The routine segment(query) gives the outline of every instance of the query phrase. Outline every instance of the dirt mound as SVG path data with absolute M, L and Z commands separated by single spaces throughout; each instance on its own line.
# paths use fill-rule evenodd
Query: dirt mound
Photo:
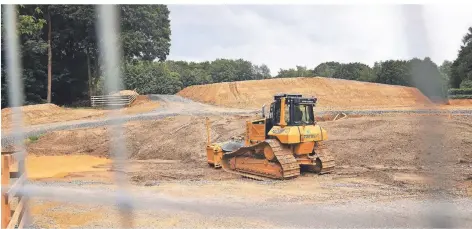
M 65 108 L 57 106 L 53 104 L 47 103 L 49 104 L 44 104 L 30 105 L 21 107 L 23 118 L 23 124 L 28 126 L 29 125 L 35 125 L 48 123 L 55 122 L 76 120 L 81 119 L 85 119 L 102 116 L 104 112 L 102 111 L 90 109 L 79 109 Z M 3 108 L 2 111 L 2 129 L 8 129 L 12 127 L 12 123 L 11 116 L 12 112 L 11 108 Z
M 23 116 L 28 117 L 26 118 L 41 116 L 47 116 L 62 109 L 60 107 L 54 104 L 49 103 L 47 104 L 42 104 L 32 105 L 22 106 L 20 110 L 23 114 Z M 2 118 L 2 123 L 10 117 L 12 113 L 12 108 L 5 108 L 1 110 Z
M 472 99 L 450 99 L 449 101 L 449 105 L 456 106 L 472 106 Z
M 264 104 L 270 103 L 273 99 L 273 95 L 277 93 L 299 93 L 305 96 L 314 96 L 318 98 L 318 108 L 323 109 L 372 108 L 414 107 L 419 106 L 430 105 L 431 101 L 415 88 L 408 87 L 364 82 L 320 77 L 313 77 L 307 78 L 304 77 L 300 78 L 284 78 L 223 83 L 219 83 L 204 85 L 197 85 L 188 87 L 179 92 L 178 95 L 197 101 L 210 104 L 229 107 L 240 108 L 259 108 Z
M 123 96 L 128 95 L 134 95 L 138 96 L 139 95 L 136 91 L 132 90 L 123 90 L 121 91 L 116 93 L 110 94 L 113 95 L 119 95 Z
M 126 114 L 132 114 L 143 113 L 151 111 L 157 109 L 160 105 L 157 101 L 153 101 L 146 95 L 138 95 L 131 105 L 129 106 L 131 107 L 124 108 L 123 113 Z
M 339 165 L 368 167 L 377 166 L 390 167 L 421 166 L 425 164 L 429 153 L 429 148 L 431 144 L 421 131 L 420 133 L 419 127 L 428 123 L 422 123 L 426 117 L 415 116 L 387 117 L 367 117 L 347 119 L 338 121 L 320 122 L 321 126 L 328 130 L 329 139 L 326 143 L 329 148 L 335 152 L 337 161 Z M 442 137 L 443 154 L 447 156 L 445 164 L 456 164 L 460 158 L 472 159 L 472 154 L 468 149 L 472 148 L 472 132 L 471 117 L 463 116 L 453 116 L 452 119 L 442 119 L 443 128 L 427 133 L 432 135 L 437 134 Z
M 125 134 L 128 157 L 134 159 L 149 159 L 180 160 L 184 161 L 201 160 L 205 158 L 206 133 L 205 122 L 202 117 L 178 116 L 155 121 L 128 122 L 125 126 Z M 51 132 L 40 137 L 38 141 L 32 142 L 28 144 L 28 151 L 37 155 L 53 155 L 76 154 L 84 154 L 96 156 L 109 157 L 109 151 L 110 141 L 108 127 L 102 127 L 100 128 L 90 128 Z M 233 136 L 240 135 L 244 132 L 245 120 L 249 119 L 249 116 L 220 117 L 212 117 L 212 141 L 224 141 L 229 139 Z
M 356 174 L 360 171 L 376 171 L 373 177 L 381 180 L 386 179 L 381 171 L 425 171 L 421 169 L 429 157 L 429 150 L 430 144 L 417 129 L 424 117 L 406 116 L 394 117 L 365 117 L 323 122 L 319 124 L 328 131 L 329 139 L 326 143 L 335 156 L 337 164 L 342 172 L 344 167 L 356 170 L 350 174 Z M 179 116 L 156 121 L 131 122 L 126 125 L 125 132 L 128 157 L 134 159 L 150 160 L 154 159 L 175 161 L 196 169 L 206 167 L 206 158 L 205 154 L 206 136 L 205 120 L 201 117 Z M 106 128 L 95 128 L 53 132 L 43 135 L 39 140 L 28 144 L 28 152 L 38 155 L 84 154 L 109 157 L 109 136 Z M 472 117 L 453 116 L 452 119 L 444 119 L 444 127 L 437 130 L 443 132 L 442 146 L 443 154 L 448 156 L 441 163 L 454 169 L 457 173 L 451 175 L 458 179 L 464 179 L 472 173 L 472 168 L 468 162 L 472 162 L 472 153 L 468 150 L 472 148 Z M 226 141 L 235 136 L 243 136 L 245 129 L 245 121 L 252 118 L 249 116 L 235 116 L 231 117 L 212 117 L 212 142 Z M 190 175 L 178 169 L 174 171 L 168 171 L 167 176 L 173 176 L 177 179 L 184 179 Z M 178 168 L 179 166 L 168 165 L 169 168 Z M 205 176 L 201 174 L 196 177 Z
M 51 104 L 40 104 L 36 105 L 23 106 L 21 110 L 23 114 L 23 125 L 27 126 L 69 121 L 89 119 L 94 119 L 104 117 L 110 112 L 110 110 L 89 108 L 66 108 Z M 122 108 L 122 114 L 128 115 L 149 112 L 158 108 L 160 104 L 156 101 L 152 101 L 147 95 L 138 95 L 130 107 Z M 2 122 L 2 130 L 9 131 L 12 126 L 11 114 L 12 114 L 11 108 L 5 108 L 1 110 Z
M 30 105 L 21 107 L 23 118 L 23 124 L 28 126 L 29 125 L 34 125 L 55 122 L 76 120 L 81 119 L 85 119 L 102 116 L 105 113 L 102 111 L 91 109 L 81 109 L 63 108 L 53 104 L 38 104 L 36 105 Z M 1 113 L 2 117 L 2 129 L 8 129 L 12 127 L 12 123 L 11 116 L 12 112 L 11 108 L 4 108 Z

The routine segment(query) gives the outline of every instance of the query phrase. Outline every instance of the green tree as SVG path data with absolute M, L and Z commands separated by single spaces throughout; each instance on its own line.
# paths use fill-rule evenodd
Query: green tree
M 46 22 L 42 17 L 43 13 L 39 7 L 21 6 L 17 9 L 18 15 L 18 29 L 20 48 L 20 56 L 22 63 L 22 73 L 24 90 L 25 96 L 24 100 L 26 104 L 38 103 L 42 102 L 46 94 L 45 87 L 46 67 L 41 63 L 40 58 L 47 51 L 47 44 L 41 37 L 43 28 Z M 8 106 L 8 96 L 6 62 L 6 53 L 4 39 L 1 39 L 1 91 L 2 89 L 1 104 L 1 108 Z M 6 35 L 6 33 L 3 20 L 1 20 L 2 33 Z M 4 8 L 2 8 L 2 14 L 4 14 Z
M 55 104 L 68 104 L 80 100 L 88 100 L 90 95 L 96 93 L 100 79 L 101 71 L 98 58 L 99 57 L 98 40 L 96 33 L 97 18 L 95 6 L 91 5 L 28 5 L 20 9 L 20 21 L 29 22 L 28 26 L 20 27 L 25 34 L 22 46 L 28 53 L 23 60 L 26 80 L 26 84 L 30 83 L 35 86 L 26 90 L 28 102 L 38 103 L 47 97 L 47 90 L 44 86 L 47 82 L 46 66 L 48 65 L 48 55 L 41 48 L 48 41 L 49 29 L 51 30 L 52 82 L 52 99 Z M 166 5 L 120 5 L 120 20 L 121 30 L 120 37 L 123 47 L 124 61 L 133 59 L 149 61 L 157 59 L 161 61 L 165 60 L 170 48 L 170 31 L 169 12 Z M 30 31 L 35 28 L 39 31 L 34 34 Z M 6 91 L 6 86 L 2 84 L 2 91 Z M 45 22 L 49 22 L 47 26 L 43 26 Z M 38 25 L 32 24 L 36 20 Z M 34 57 L 30 55 L 36 53 Z M 4 68 L 2 63 L 2 72 Z
M 341 65 L 339 62 L 334 62 L 330 61 L 332 62 L 325 62 L 320 64 L 314 68 L 313 73 L 314 76 L 330 77 L 334 77 L 333 76 L 336 71 Z
M 267 79 L 271 78 L 270 71 L 270 70 L 267 65 L 263 64 L 259 66 L 258 65 L 254 65 L 253 68 L 254 68 L 253 70 L 255 74 L 254 78 L 257 79 Z
M 439 70 L 443 78 L 447 81 L 449 81 L 451 73 L 452 62 L 447 60 L 446 60 L 439 66 Z
M 136 89 L 137 92 L 141 94 L 173 94 L 177 92 L 182 89 L 182 84 L 180 80 L 180 75 L 176 72 L 171 72 L 167 65 L 165 63 L 145 61 L 131 61 L 127 62 L 123 68 L 124 72 L 124 87 L 131 89 Z
M 355 62 L 356 63 L 352 63 L 342 64 L 338 65 L 335 70 L 331 77 L 345 79 L 352 80 L 367 81 L 371 82 L 375 81 L 375 76 L 371 68 L 367 65 L 361 63 Z
M 466 79 L 467 80 L 463 80 L 460 85 L 460 88 L 464 88 L 462 89 L 468 88 L 472 88 L 472 80 Z
M 436 64 L 428 57 L 423 60 L 416 58 L 414 58 L 409 61 L 409 65 L 411 77 L 411 86 L 417 87 L 422 93 L 430 98 L 439 99 L 445 99 L 447 95 L 447 81 L 444 80 Z
M 250 80 L 255 79 L 255 74 L 253 66 L 251 62 L 242 59 L 238 59 L 234 61 L 235 76 L 234 80 L 237 81 Z
M 170 47 L 170 37 L 171 33 L 168 7 L 165 5 L 157 5 L 120 5 L 121 11 L 121 34 L 123 50 L 124 54 L 127 59 L 132 58 L 136 58 L 146 60 L 153 60 L 157 59 L 161 61 L 165 60 L 169 53 Z
M 294 68 L 290 68 L 286 70 L 284 69 L 280 69 L 276 77 L 281 78 L 300 77 L 309 77 L 313 75 L 312 71 L 309 71 L 305 66 L 301 66 L 297 65 L 295 69 Z
M 216 59 L 215 61 L 211 62 L 210 72 L 211 76 L 213 82 L 229 82 L 236 81 L 237 77 L 237 70 L 235 66 L 231 60 L 223 59 Z
M 389 60 L 382 62 L 378 63 L 375 67 L 376 78 L 375 82 L 380 83 L 396 85 L 403 85 L 405 86 L 410 85 L 410 72 L 409 67 L 407 61 L 401 60 Z
M 463 44 L 460 48 L 457 59 L 453 63 L 451 67 L 450 85 L 454 88 L 459 88 L 462 81 L 465 80 L 472 80 L 472 27 L 468 27 L 468 33 L 464 36 L 462 40 Z

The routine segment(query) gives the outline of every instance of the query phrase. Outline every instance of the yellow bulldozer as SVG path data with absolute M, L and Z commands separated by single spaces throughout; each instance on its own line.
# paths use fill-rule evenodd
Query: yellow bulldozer
M 222 168 L 228 172 L 259 180 L 274 179 L 288 179 L 298 177 L 301 171 L 320 173 L 329 173 L 334 170 L 335 162 L 333 157 L 321 142 L 327 140 L 327 132 L 315 122 L 314 111 L 317 99 L 313 97 L 308 98 L 298 94 L 275 94 L 267 118 L 265 112 L 265 104 L 262 108 L 262 119 L 247 121 L 244 141 L 230 141 L 219 143 L 211 143 L 209 123 L 207 118 L 207 125 L 208 143 L 206 148 L 208 164 L 216 168 Z

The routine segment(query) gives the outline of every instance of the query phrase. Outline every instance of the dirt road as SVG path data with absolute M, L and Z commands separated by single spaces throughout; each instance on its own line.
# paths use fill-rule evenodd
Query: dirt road
M 357 227 L 457 227 L 470 228 L 472 224 L 471 214 L 472 198 L 454 198 L 442 200 L 437 199 L 433 201 L 429 199 L 405 196 L 401 198 L 368 198 L 346 199 L 342 201 L 326 201 L 310 189 L 312 185 L 298 192 L 305 191 L 305 195 L 287 195 L 285 199 L 269 199 L 270 195 L 278 195 L 285 190 L 273 188 L 278 184 L 258 184 L 241 182 L 236 186 L 226 182 L 194 183 L 169 185 L 165 183 L 156 187 L 131 187 L 130 191 L 133 198 L 133 222 L 135 227 L 144 228 L 269 228 Z M 44 196 L 40 199 L 35 199 L 32 204 L 35 224 L 39 227 L 86 227 L 99 228 L 120 227 L 120 217 L 113 204 L 117 200 L 111 185 L 64 183 L 56 182 L 55 184 L 47 183 L 36 183 L 45 187 L 55 196 Z M 249 197 L 244 193 L 252 188 L 259 187 L 260 192 L 252 192 L 253 196 Z M 207 193 L 190 194 L 196 190 L 203 190 L 200 186 L 212 188 L 206 189 Z M 319 199 L 317 202 L 305 202 L 305 198 Z M 355 187 L 346 187 L 347 193 Z M 367 187 L 358 186 L 357 190 Z M 321 185 L 326 182 L 322 178 Z M 66 216 L 72 217 L 65 221 Z M 64 202 L 64 197 L 70 200 Z
M 446 212 L 442 215 L 460 227 L 471 227 L 472 167 L 472 124 L 472 116 L 462 115 L 430 117 L 397 113 L 393 116 L 358 117 L 320 123 L 328 132 L 328 146 L 334 153 L 337 163 L 336 173 L 326 175 L 304 174 L 296 179 L 282 182 L 261 182 L 245 179 L 207 166 L 205 155 L 206 134 L 204 116 L 209 116 L 212 124 L 212 141 L 222 141 L 244 134 L 246 120 L 254 118 L 254 110 L 225 109 L 197 103 L 175 96 L 154 95 L 153 99 L 158 100 L 161 107 L 150 113 L 124 117 L 126 144 L 130 164 L 126 173 L 132 184 L 131 192 L 136 198 L 135 224 L 139 227 L 165 227 L 192 228 L 223 227 L 238 228 L 311 227 L 429 227 L 431 222 L 428 217 L 433 204 L 428 201 L 433 194 L 437 194 L 435 187 L 445 187 L 436 183 L 445 181 L 446 188 L 439 188 L 440 194 L 454 204 L 457 213 Z M 38 156 L 35 160 L 35 171 L 57 172 L 38 175 L 32 183 L 50 191 L 32 200 L 32 209 L 35 227 L 110 227 L 119 226 L 119 214 L 111 207 L 116 201 L 112 195 L 114 189 L 112 167 L 104 158 L 110 158 L 108 128 L 111 120 L 69 122 L 42 128 L 34 127 L 27 133 L 43 133 L 38 139 L 27 144 L 28 153 Z M 82 155 L 102 158 L 87 161 L 103 161 L 103 164 L 87 164 L 72 171 L 54 170 L 64 160 L 50 160 L 55 156 L 67 157 Z M 162 196 L 173 203 L 159 201 Z M 60 199 L 67 194 L 72 200 Z M 436 179 L 437 174 L 443 175 L 442 179 Z M 41 194 L 40 189 L 32 194 Z M 79 189 L 86 193 L 75 193 Z
M 159 102 L 160 106 L 156 109 L 152 111 L 144 113 L 130 115 L 124 114 L 120 114 L 119 117 L 111 117 L 89 120 L 83 120 L 59 122 L 53 122 L 46 124 L 29 126 L 22 130 L 24 137 L 37 136 L 47 132 L 70 129 L 87 128 L 103 126 L 107 126 L 116 123 L 123 123 L 138 120 L 154 120 L 181 115 L 183 114 L 195 116 L 210 115 L 224 115 L 247 114 L 253 114 L 259 111 L 254 110 L 249 110 L 226 108 L 222 108 L 196 102 L 181 97 L 176 95 L 150 95 L 151 100 Z M 11 133 L 2 134 L 2 147 L 8 147 L 13 142 L 13 136 Z M 49 118 L 54 120 L 54 116 Z
M 123 114 L 118 117 L 99 118 L 91 120 L 83 120 L 59 122 L 52 122 L 47 124 L 28 126 L 23 130 L 24 137 L 38 136 L 44 133 L 61 130 L 84 128 L 90 128 L 110 125 L 113 123 L 122 123 L 139 120 L 154 120 L 182 115 L 202 116 L 221 115 L 254 114 L 260 114 L 260 109 L 243 109 L 219 107 L 201 103 L 190 100 L 177 95 L 149 95 L 151 100 L 159 102 L 160 106 L 154 110 L 144 113 L 131 115 L 127 114 Z M 329 116 L 333 117 L 339 114 L 344 114 L 358 116 L 366 116 L 392 114 L 440 114 L 444 115 L 453 114 L 468 115 L 472 116 L 472 109 L 467 108 L 447 109 L 428 109 L 404 108 L 395 110 L 393 109 L 371 110 L 342 110 L 320 111 L 315 114 L 318 116 Z M 2 136 L 2 147 L 8 147 L 13 142 L 13 135 L 10 133 L 4 133 Z M 50 117 L 50 119 L 55 120 L 55 117 Z
M 127 174 L 133 185 L 131 193 L 144 200 L 136 200 L 135 224 L 141 227 L 196 227 L 264 228 L 285 227 L 340 227 L 347 226 L 370 227 L 431 227 L 430 211 L 434 203 L 429 202 L 435 180 L 435 172 L 439 171 L 445 174 L 448 186 L 442 193 L 458 212 L 445 212 L 445 217 L 459 227 L 471 227 L 470 205 L 472 194 L 472 140 L 472 116 L 441 117 L 442 154 L 447 156 L 440 166 L 431 168 L 427 162 L 431 152 L 427 146 L 421 129 L 423 117 L 412 116 L 372 117 L 351 118 L 335 121 L 319 122 L 329 133 L 328 147 L 334 152 L 338 166 L 334 174 L 322 175 L 304 174 L 296 179 L 282 182 L 260 182 L 246 179 L 211 168 L 206 164 L 204 148 L 206 140 L 204 117 L 188 115 L 172 117 L 151 121 L 135 121 L 127 123 L 125 134 L 131 164 Z M 107 227 L 118 226 L 119 215 L 108 207 L 116 199 L 100 202 L 106 195 L 97 199 L 95 204 L 87 203 L 88 198 L 77 199 L 77 203 L 34 199 L 35 221 L 38 226 L 53 225 L 60 227 Z M 78 154 L 105 157 L 109 156 L 106 127 L 51 132 L 42 136 L 38 141 L 28 144 L 28 151 L 37 155 L 74 155 Z M 61 188 L 100 189 L 95 193 L 108 193 L 114 189 L 112 172 L 95 171 L 79 172 L 37 180 L 33 183 L 56 191 Z M 226 116 L 212 116 L 212 141 L 222 141 L 244 133 L 244 121 L 252 118 L 251 115 L 230 115 Z M 191 206 L 183 205 L 178 209 L 179 204 L 164 204 L 152 198 L 162 195 L 181 203 L 187 198 L 208 202 L 210 206 L 195 203 Z M 63 221 L 65 214 L 79 214 L 79 221 Z M 110 164 L 104 164 L 99 168 L 110 168 Z M 54 165 L 44 163 L 46 169 Z M 58 191 L 56 198 L 66 191 Z M 94 209 L 91 214 L 85 209 Z M 340 215 L 345 220 L 339 221 Z

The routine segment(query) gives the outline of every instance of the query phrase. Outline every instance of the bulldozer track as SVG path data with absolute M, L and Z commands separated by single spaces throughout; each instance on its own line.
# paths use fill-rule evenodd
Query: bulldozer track
M 331 173 L 334 171 L 335 167 L 335 160 L 334 156 L 332 156 L 331 152 L 326 148 L 324 147 L 322 147 L 315 151 L 322 164 L 322 168 L 320 174 L 324 174 Z
M 289 178 L 296 177 L 300 175 L 300 167 L 296 159 L 293 155 L 291 150 L 282 146 L 280 142 L 276 140 L 270 139 L 271 140 L 266 140 L 266 141 L 271 147 L 277 160 L 280 164 L 283 170 L 283 177 L 285 178 Z
M 234 152 L 230 153 L 224 155 L 224 160 L 229 160 L 229 158 L 240 156 L 246 153 L 264 145 L 267 144 L 271 147 L 274 153 L 276 160 L 279 164 L 282 170 L 282 177 L 275 177 L 269 174 L 266 174 L 255 171 L 242 170 L 240 169 L 233 170 L 223 167 L 223 171 L 224 170 L 231 173 L 236 174 L 253 179 L 260 180 L 268 180 L 268 178 L 283 179 L 287 179 L 294 178 L 300 175 L 300 167 L 296 159 L 293 155 L 291 150 L 282 146 L 277 140 L 270 139 L 263 142 L 258 143 L 251 146 L 246 147 L 242 147 Z

